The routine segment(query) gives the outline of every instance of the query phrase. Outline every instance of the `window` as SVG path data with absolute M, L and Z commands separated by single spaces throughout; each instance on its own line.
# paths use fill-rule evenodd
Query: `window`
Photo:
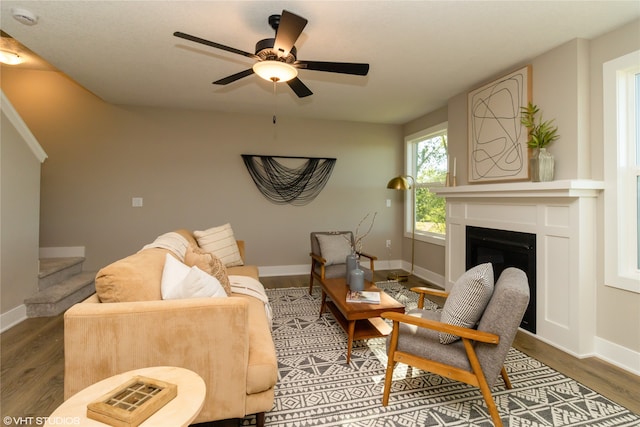
M 447 138 L 447 122 L 409 136 L 405 139 L 407 151 L 406 162 L 407 174 L 415 178 L 415 227 L 416 239 L 444 245 L 444 238 L 446 230 L 445 215 L 446 217 L 445 199 L 436 195 L 430 190 L 435 187 L 441 187 L 445 184 L 448 161 Z M 413 202 L 412 197 L 407 197 L 407 233 L 412 232 L 411 227 Z
M 640 50 L 605 63 L 603 69 L 604 152 L 605 194 L 605 285 L 640 293 L 640 119 Z

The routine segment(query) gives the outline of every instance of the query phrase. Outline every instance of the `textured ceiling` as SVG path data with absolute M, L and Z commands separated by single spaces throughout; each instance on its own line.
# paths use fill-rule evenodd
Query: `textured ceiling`
M 540 54 L 575 38 L 593 38 L 640 17 L 640 1 L 259 1 L 73 1 L 1 0 L 0 5 L 1 29 L 90 91 L 110 103 L 271 115 L 276 108 L 279 115 L 401 124 L 445 105 L 449 98 L 526 63 Z M 299 60 L 366 62 L 371 65 L 369 75 L 365 77 L 302 70 L 298 76 L 315 94 L 299 100 L 285 84 L 278 85 L 275 96 L 272 84 L 252 75 L 227 86 L 212 85 L 213 81 L 251 67 L 254 61 L 249 58 L 176 38 L 172 32 L 180 31 L 253 53 L 256 41 L 274 36 L 267 20 L 269 15 L 279 13 L 284 9 L 307 18 L 309 22 L 296 44 Z M 12 18 L 12 8 L 26 9 L 39 17 L 36 25 L 27 26 Z

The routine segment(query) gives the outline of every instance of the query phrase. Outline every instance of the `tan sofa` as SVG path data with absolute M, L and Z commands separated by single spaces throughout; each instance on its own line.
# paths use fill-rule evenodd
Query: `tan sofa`
M 107 377 L 130 370 L 152 366 L 177 366 L 192 370 L 204 379 L 207 390 L 204 405 L 194 423 L 242 417 L 256 413 L 258 424 L 264 424 L 264 413 L 272 408 L 277 377 L 277 361 L 268 318 L 263 301 L 251 296 L 233 293 L 227 298 L 206 298 L 161 300 L 160 282 L 167 249 L 150 247 L 101 269 L 96 278 L 97 293 L 81 303 L 74 305 L 64 315 L 65 368 L 64 391 L 66 399 L 88 386 Z M 128 289 L 132 290 L 128 297 L 137 301 L 102 303 L 99 294 L 112 291 L 123 282 L 127 282 Z M 227 268 L 228 275 L 243 275 L 258 279 L 258 267 L 245 265 Z M 179 230 L 191 243 L 198 244 L 190 232 Z M 238 241 L 238 247 L 244 260 L 244 242 Z

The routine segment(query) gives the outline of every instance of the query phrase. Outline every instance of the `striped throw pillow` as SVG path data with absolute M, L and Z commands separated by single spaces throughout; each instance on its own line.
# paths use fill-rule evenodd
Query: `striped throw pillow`
M 448 296 L 442 309 L 441 322 L 469 328 L 475 327 L 483 313 L 492 295 L 494 286 L 494 279 L 492 263 L 485 263 L 476 266 L 467 271 L 457 280 Z M 460 339 L 458 336 L 446 333 L 440 332 L 439 337 L 440 343 L 445 344 L 450 344 Z
M 194 235 L 200 248 L 215 255 L 223 262 L 226 267 L 239 266 L 244 264 L 239 252 L 239 249 L 231 226 L 228 222 L 227 224 L 202 231 L 194 231 Z

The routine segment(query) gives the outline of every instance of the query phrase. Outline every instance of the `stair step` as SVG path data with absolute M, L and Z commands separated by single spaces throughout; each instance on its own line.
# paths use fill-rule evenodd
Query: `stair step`
M 40 291 L 43 291 L 77 274 L 82 272 L 82 265 L 85 259 L 84 257 L 64 257 L 62 258 L 46 258 L 40 259 L 40 263 L 39 282 L 38 286 Z
M 27 310 L 27 317 L 41 317 L 54 316 L 60 314 L 73 305 L 87 298 L 95 292 L 95 283 L 94 283 L 96 272 L 81 272 L 47 288 L 24 300 Z

